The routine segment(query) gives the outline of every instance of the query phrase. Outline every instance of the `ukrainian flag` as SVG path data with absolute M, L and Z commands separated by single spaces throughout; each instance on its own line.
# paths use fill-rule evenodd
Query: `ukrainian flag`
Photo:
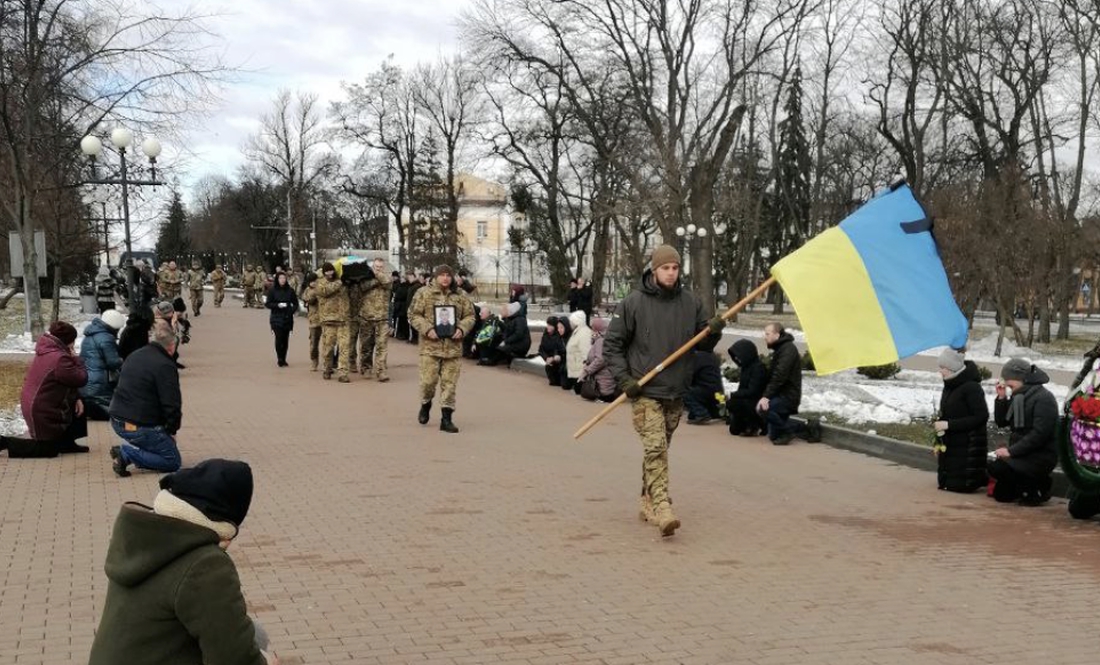
M 873 198 L 834 228 L 829 229 L 777 263 L 772 272 L 789 297 L 801 322 L 818 374 L 828 374 L 853 367 L 886 364 L 937 346 L 963 347 L 967 339 L 967 322 L 954 300 L 931 230 L 931 221 L 907 184 L 901 184 Z

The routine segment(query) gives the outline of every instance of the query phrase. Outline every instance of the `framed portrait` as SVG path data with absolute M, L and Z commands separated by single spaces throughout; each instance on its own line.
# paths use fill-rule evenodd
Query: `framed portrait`
M 451 338 L 455 334 L 457 310 L 455 306 L 451 305 L 438 305 L 434 307 L 435 333 L 441 339 Z

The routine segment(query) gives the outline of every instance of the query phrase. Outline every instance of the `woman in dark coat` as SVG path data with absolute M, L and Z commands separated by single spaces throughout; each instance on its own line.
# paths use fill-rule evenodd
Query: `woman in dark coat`
M 268 292 L 265 305 L 271 311 L 269 319 L 271 328 L 275 338 L 275 349 L 277 357 L 277 363 L 279 367 L 287 367 L 286 357 L 289 345 L 289 338 L 294 326 L 294 319 L 299 306 L 297 297 L 293 289 L 289 284 L 287 276 L 283 271 L 276 275 L 276 280 Z
M 768 382 L 767 369 L 760 359 L 758 349 L 752 341 L 745 339 L 740 339 L 733 344 L 728 351 L 731 358 L 740 370 L 738 388 L 727 397 L 727 412 L 730 435 L 753 437 L 758 436 L 764 429 L 764 422 L 755 408 L 762 397 Z
M 972 361 L 964 361 L 962 354 L 947 348 L 939 357 L 939 366 L 944 385 L 939 408 L 939 419 L 934 425 L 939 437 L 938 470 L 938 489 L 955 492 L 968 493 L 986 485 L 988 407 L 978 368 Z
M 567 367 L 567 348 L 569 340 L 572 335 L 572 327 L 567 316 L 558 317 L 557 326 L 558 337 L 561 342 L 561 368 L 560 387 L 564 390 L 572 390 L 577 380 L 568 378 Z
M 545 362 L 545 372 L 550 386 L 560 386 L 564 366 L 565 346 L 558 333 L 558 317 L 552 316 L 547 319 L 546 328 L 540 342 L 539 355 Z
M 25 378 L 21 394 L 21 410 L 29 433 L 26 439 L 7 437 L 0 438 L 0 447 L 7 447 L 11 458 L 53 457 L 60 453 L 88 452 L 88 447 L 76 444 L 76 440 L 87 436 L 87 425 L 78 390 L 86 384 L 88 375 L 83 362 L 73 349 L 77 336 L 75 328 L 67 322 L 57 321 L 50 326 L 48 334 L 42 335 L 37 342 L 35 356 Z
M 994 450 L 995 459 L 987 465 L 988 474 L 994 479 L 993 498 L 1000 502 L 1020 501 L 1022 505 L 1038 506 L 1050 499 L 1052 483 L 1051 475 L 1058 461 L 1056 438 L 1058 422 L 1058 407 L 1056 398 L 1044 385 L 1049 382 L 1049 376 L 1028 361 L 1020 358 L 1012 358 L 1002 366 L 1001 375 L 1003 383 L 998 385 L 997 396 L 994 402 L 994 417 L 998 426 L 1012 428 L 1008 444 Z M 1007 396 L 1006 388 L 1012 390 L 1011 400 Z
M 531 346 L 531 338 L 526 318 L 521 313 L 522 307 L 519 302 L 513 302 L 504 306 L 501 313 L 501 334 L 493 347 L 483 350 L 479 364 L 488 365 L 496 365 L 503 362 L 510 367 L 513 360 L 517 358 L 525 358 Z
M 149 306 L 137 309 L 129 314 L 125 326 L 120 333 L 118 341 L 118 354 L 124 361 L 131 353 L 148 344 L 150 332 L 154 323 L 154 316 Z

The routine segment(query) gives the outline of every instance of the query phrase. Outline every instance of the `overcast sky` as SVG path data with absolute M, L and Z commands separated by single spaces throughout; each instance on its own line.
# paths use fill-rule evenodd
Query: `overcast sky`
M 198 11 L 217 15 L 207 23 L 224 41 L 227 62 L 244 70 L 223 90 L 220 108 L 190 133 L 187 143 L 194 156 L 188 159 L 184 187 L 209 174 L 232 176 L 243 160 L 240 149 L 247 136 L 255 131 L 258 117 L 268 109 L 279 88 L 310 90 L 320 95 L 324 107 L 339 95 L 339 82 L 361 80 L 390 54 L 404 67 L 454 51 L 457 45 L 456 21 L 460 11 L 470 0 L 245 0 L 199 0 Z

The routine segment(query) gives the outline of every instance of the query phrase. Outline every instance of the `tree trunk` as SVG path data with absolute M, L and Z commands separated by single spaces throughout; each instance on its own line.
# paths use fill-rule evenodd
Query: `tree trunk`
M 590 281 L 594 287 L 593 300 L 594 307 L 601 305 L 603 301 L 603 285 L 607 266 L 608 250 L 610 242 L 610 219 L 605 217 L 597 221 L 594 232 L 592 272 Z
M 53 301 L 51 305 L 51 323 L 58 321 L 60 318 L 60 309 L 62 274 L 61 261 L 56 261 L 53 267 L 53 286 L 52 293 Z
M 1038 341 L 1042 343 L 1049 343 L 1051 340 L 1051 309 L 1049 301 L 1049 297 L 1043 297 L 1039 306 L 1039 322 Z M 1029 323 L 1029 341 L 1033 340 L 1031 333 L 1030 322 Z
M 18 229 L 23 246 L 24 264 L 24 288 L 29 325 L 32 336 L 36 340 L 44 332 L 44 328 L 41 316 L 41 293 L 37 270 L 37 254 L 34 241 L 34 226 L 31 211 L 31 203 L 24 189 L 20 196 L 21 222 Z

